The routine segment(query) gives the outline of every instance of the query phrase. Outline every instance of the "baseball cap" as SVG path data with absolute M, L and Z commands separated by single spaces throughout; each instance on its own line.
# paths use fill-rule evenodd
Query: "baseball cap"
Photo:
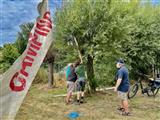
M 70 66 L 74 63 L 68 63 L 67 67 L 68 66 Z
M 118 62 L 117 63 L 125 64 L 123 63 L 125 62 L 121 59 L 120 59 L 116 61 Z

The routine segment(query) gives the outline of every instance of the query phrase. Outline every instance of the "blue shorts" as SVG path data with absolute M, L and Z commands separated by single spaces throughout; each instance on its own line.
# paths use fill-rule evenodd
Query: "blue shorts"
M 79 78 L 78 77 L 77 83 L 77 87 L 76 85 L 77 91 L 81 91 L 84 92 L 85 88 L 86 81 L 85 83 L 85 78 L 81 78 L 83 77 Z

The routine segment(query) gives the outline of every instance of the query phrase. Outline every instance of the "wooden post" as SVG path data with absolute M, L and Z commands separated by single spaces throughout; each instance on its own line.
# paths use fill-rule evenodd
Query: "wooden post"
M 48 65 L 48 87 L 51 88 L 53 87 L 54 80 L 53 71 L 53 67 L 54 63 L 52 62 L 51 61 Z
M 82 64 L 83 62 L 83 61 L 80 49 L 79 45 L 75 37 L 74 36 L 74 40 L 78 51 L 79 57 L 81 61 Z
M 79 56 L 80 59 L 82 64 L 83 64 L 83 60 L 82 56 L 78 42 L 74 36 L 74 41 L 76 45 Z M 89 91 L 90 94 L 91 92 L 91 88 L 90 88 L 88 80 L 87 80 L 87 84 Z M 86 79 L 88 78 L 87 73 L 85 70 L 85 75 Z

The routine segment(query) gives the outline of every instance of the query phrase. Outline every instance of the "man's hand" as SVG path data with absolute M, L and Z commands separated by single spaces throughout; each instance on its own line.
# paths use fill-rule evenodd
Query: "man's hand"
M 117 90 L 122 80 L 123 79 L 118 79 L 116 85 L 114 89 L 115 92 L 117 92 Z

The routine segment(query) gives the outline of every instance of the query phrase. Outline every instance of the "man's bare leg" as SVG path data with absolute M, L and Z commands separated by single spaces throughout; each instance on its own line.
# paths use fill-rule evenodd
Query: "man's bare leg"
M 123 101 L 122 99 L 121 102 L 120 107 L 123 108 L 124 108 Z
M 84 92 L 81 92 L 81 97 L 84 97 Z
M 123 100 L 123 105 L 126 113 L 130 112 L 129 111 L 129 107 L 128 100 Z
M 78 90 L 77 95 L 77 102 L 79 102 L 80 98 L 80 92 Z
M 67 94 L 66 101 L 67 105 L 69 103 L 72 95 L 72 92 L 68 92 Z
M 123 100 L 120 100 L 120 104 L 118 105 L 121 106 L 116 109 L 123 112 L 124 110 Z

